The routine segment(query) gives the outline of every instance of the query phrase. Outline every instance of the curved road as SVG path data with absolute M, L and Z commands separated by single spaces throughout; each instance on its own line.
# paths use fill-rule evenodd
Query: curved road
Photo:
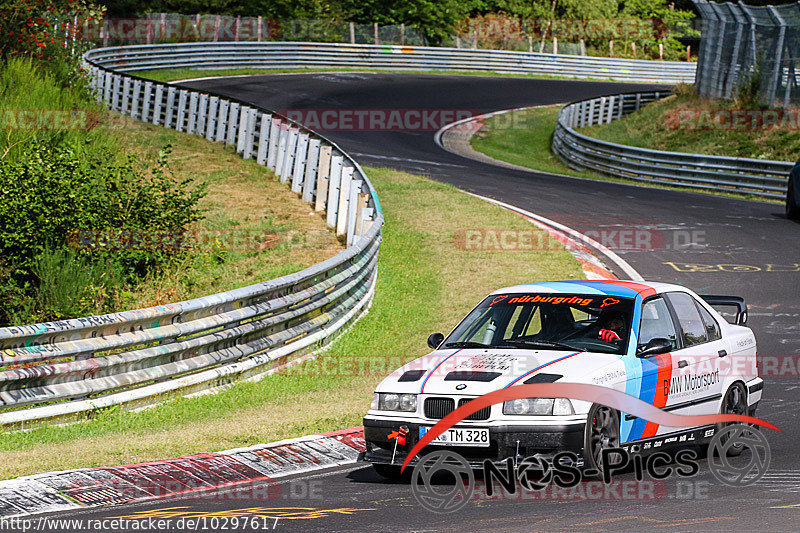
M 364 165 L 391 167 L 422 175 L 529 210 L 581 231 L 595 231 L 613 237 L 618 230 L 651 231 L 657 250 L 618 252 L 647 279 L 677 282 L 702 293 L 745 295 L 751 308 L 749 325 L 755 330 L 761 355 L 783 357 L 800 355 L 800 287 L 799 226 L 785 219 L 781 205 L 498 168 L 445 152 L 434 143 L 432 131 L 323 131 Z M 799 410 L 797 369 L 793 366 L 782 376 L 768 377 L 758 415 L 782 428 L 785 433 L 768 432 L 773 456 L 768 475 L 752 487 L 735 489 L 718 484 L 705 467 L 691 480 L 667 479 L 666 497 L 653 501 L 613 501 L 535 501 L 472 502 L 455 515 L 430 514 L 415 503 L 408 485 L 386 482 L 365 465 L 350 466 L 315 476 L 300 476 L 293 481 L 319 495 L 279 504 L 320 509 L 357 508 L 350 515 L 335 511 L 319 513 L 310 519 L 280 521 L 277 530 L 318 531 L 548 531 L 733 529 L 781 531 L 794 530 L 800 514 L 800 469 L 796 450 L 800 429 L 795 413 Z M 560 103 L 599 95 L 649 89 L 642 85 L 490 77 L 367 73 L 329 73 L 257 76 L 189 82 L 184 85 L 211 90 L 276 110 L 441 109 L 487 112 L 524 106 Z M 203 502 L 179 504 L 206 511 L 271 506 L 263 502 Z M 81 513 L 98 517 L 171 507 L 163 502 Z

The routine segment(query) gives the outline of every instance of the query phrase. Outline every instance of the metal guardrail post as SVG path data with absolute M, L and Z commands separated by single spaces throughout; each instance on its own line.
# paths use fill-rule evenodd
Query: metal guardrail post
M 268 148 L 271 136 L 270 127 L 272 123 L 272 115 L 267 113 L 261 113 L 260 123 L 259 138 L 256 161 L 260 165 L 267 165 L 267 158 Z
M 309 145 L 305 173 L 302 190 L 302 199 L 307 202 L 314 202 L 315 185 L 318 168 L 318 163 L 320 155 L 320 147 L 321 141 L 318 139 L 311 139 Z
M 155 90 L 155 95 L 153 107 L 153 113 L 152 122 L 155 126 L 161 123 L 162 106 L 164 91 L 164 85 L 158 84 Z
M 328 177 L 327 198 L 326 206 L 327 210 L 326 222 L 329 227 L 335 228 L 338 214 L 337 212 L 339 205 L 339 195 L 342 173 L 343 157 L 337 154 L 331 156 L 330 172 Z
M 239 111 L 238 118 L 238 130 L 236 138 L 236 152 L 241 155 L 244 153 L 247 136 L 248 119 L 250 108 L 247 106 L 242 106 Z
M 142 85 L 142 80 L 135 80 L 133 84 L 133 88 L 131 102 L 131 111 L 130 116 L 133 118 L 139 118 L 140 113 L 139 111 L 141 103 L 140 97 L 141 93 Z
M 345 164 L 342 168 L 339 185 L 339 189 L 337 215 L 335 223 L 336 232 L 337 236 L 346 236 L 347 230 L 348 214 L 350 206 L 349 204 L 351 188 L 353 179 L 354 167 Z
M 300 133 L 297 141 L 297 145 L 294 168 L 292 176 L 291 190 L 296 193 L 300 193 L 302 190 L 303 180 L 305 173 L 306 160 L 308 151 L 309 135 L 306 133 Z
M 271 170 L 275 171 L 276 169 L 278 158 L 280 151 L 280 139 L 283 134 L 282 122 L 279 118 L 273 117 L 270 130 L 270 134 L 268 150 L 267 167 Z
M 317 184 L 317 189 L 315 201 L 315 211 L 320 212 L 325 211 L 328 195 L 328 186 L 330 173 L 332 154 L 332 149 L 329 145 L 321 146 L 318 165 Z
M 280 178 L 284 165 L 288 142 L 289 134 L 289 125 L 281 121 L 278 140 L 277 152 L 274 169 L 277 176 Z
M 199 97 L 198 92 L 192 91 L 189 96 L 189 101 L 187 117 L 187 121 L 186 132 L 190 134 L 194 134 L 196 130 L 197 126 L 198 112 L 199 101 Z
M 175 97 L 177 90 L 175 86 L 170 86 L 167 90 L 166 105 L 164 109 L 165 113 L 163 125 L 167 128 L 173 128 L 173 122 L 175 111 Z
M 215 138 L 216 142 L 225 142 L 227 129 L 230 102 L 226 99 L 220 99 L 218 106 L 218 110 L 216 124 L 216 131 Z
M 287 182 L 292 174 L 293 164 L 294 164 L 297 141 L 299 134 L 299 130 L 294 127 L 290 127 L 288 131 L 288 135 L 282 163 L 280 170 L 277 174 L 280 178 L 280 182 L 285 183 Z
M 120 93 L 121 75 L 114 75 L 112 83 L 111 102 L 111 109 L 115 111 L 119 111 L 119 99 Z
M 352 180 L 350 187 L 350 192 L 348 202 L 348 214 L 346 222 L 346 240 L 347 246 L 351 246 L 355 235 L 356 222 L 360 209 L 359 200 L 360 200 L 363 181 L 359 180 Z
M 213 141 L 216 139 L 216 135 L 218 115 L 218 109 L 220 98 L 216 96 L 210 96 L 208 99 L 208 111 L 206 121 L 205 139 L 209 141 Z
M 251 159 L 254 147 L 256 130 L 258 125 L 257 123 L 259 115 L 258 110 L 249 107 L 246 119 L 247 121 L 244 149 L 242 153 L 244 159 Z
M 122 99 L 120 109 L 120 113 L 124 115 L 128 113 L 129 95 L 131 84 L 131 78 L 125 77 L 122 83 Z
M 227 134 L 225 138 L 225 142 L 226 146 L 235 146 L 236 142 L 239 113 L 240 104 L 236 102 L 231 102 L 228 107 L 227 126 Z
M 176 125 L 175 127 L 176 131 L 182 132 L 185 130 L 186 122 L 186 115 L 187 105 L 188 91 L 184 89 L 179 91 L 178 96 L 178 102 L 176 120 Z
M 201 93 L 198 100 L 197 109 L 197 115 L 195 127 L 195 133 L 200 136 L 206 136 L 206 124 L 209 112 L 208 105 L 209 99 L 209 95 L 205 93 Z
M 152 121 L 149 117 L 149 113 L 151 108 L 151 104 L 153 93 L 153 83 L 147 80 L 144 84 L 144 93 L 142 101 L 142 111 L 141 120 L 145 122 Z

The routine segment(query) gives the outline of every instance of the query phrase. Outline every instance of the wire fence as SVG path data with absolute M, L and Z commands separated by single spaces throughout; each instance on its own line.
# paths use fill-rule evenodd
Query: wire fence
M 702 34 L 695 85 L 699 94 L 711 98 L 730 98 L 751 91 L 763 105 L 788 107 L 800 100 L 800 3 L 777 6 L 752 6 L 728 3 L 723 4 L 701 0 L 693 0 L 702 18 Z
M 95 43 L 104 47 L 137 44 L 161 44 L 195 42 L 246 42 L 279 41 L 415 46 L 435 46 L 470 49 L 503 50 L 568 55 L 664 59 L 663 41 L 657 36 L 659 25 L 654 20 L 617 18 L 582 20 L 572 19 L 524 20 L 503 16 L 499 27 L 479 19 L 470 19 L 452 35 L 430 40 L 420 29 L 403 24 L 383 25 L 376 23 L 363 24 L 322 19 L 282 20 L 264 17 L 248 17 L 217 15 L 189 15 L 170 13 L 151 13 L 132 17 L 110 17 L 94 20 L 57 21 L 71 42 L 81 41 Z M 586 45 L 603 41 L 601 48 Z M 651 44 L 645 47 L 643 39 Z
M 95 41 L 105 47 L 120 45 L 192 42 L 224 42 L 301 41 L 370 44 L 424 45 L 427 41 L 418 29 L 401 25 L 360 24 L 322 19 L 283 20 L 264 17 L 247 17 L 216 15 L 187 15 L 171 13 L 151 13 L 141 16 L 116 18 L 112 17 L 96 20 L 80 20 L 76 18 L 68 22 L 65 30 L 72 40 Z

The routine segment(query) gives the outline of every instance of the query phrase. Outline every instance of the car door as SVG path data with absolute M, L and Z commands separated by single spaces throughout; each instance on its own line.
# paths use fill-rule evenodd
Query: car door
M 682 370 L 680 382 L 675 382 L 670 394 L 681 395 L 681 402 L 690 402 L 687 409 L 680 410 L 687 414 L 717 414 L 722 391 L 722 377 L 720 373 L 721 359 L 727 356 L 727 346 L 721 336 L 719 326 L 710 314 L 690 294 L 676 291 L 664 294 L 677 321 L 680 348 L 672 353 L 674 366 Z
M 671 395 L 670 390 L 687 370 L 678 367 L 678 361 L 672 354 L 680 348 L 679 331 L 669 304 L 660 294 L 646 300 L 642 305 L 641 317 L 638 326 L 637 346 L 640 350 L 653 338 L 666 338 L 672 343 L 672 350 L 668 353 L 645 356 L 629 355 L 626 367 L 628 374 L 628 393 L 638 393 L 639 398 L 659 408 L 669 408 L 680 401 L 678 397 Z M 647 438 L 677 430 L 677 428 L 662 427 L 655 423 L 639 419 L 630 420 L 630 428 L 623 428 L 623 433 L 628 433 L 628 440 Z M 688 407 L 677 406 L 677 413 L 688 412 Z

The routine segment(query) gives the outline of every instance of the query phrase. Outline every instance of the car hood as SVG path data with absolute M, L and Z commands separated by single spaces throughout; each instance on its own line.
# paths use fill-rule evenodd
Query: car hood
M 619 361 L 620 355 L 589 352 L 542 350 L 464 349 L 460 350 L 449 349 L 435 351 L 402 367 L 383 380 L 375 391 L 380 392 L 440 394 L 477 396 L 507 387 L 528 382 L 551 383 L 557 381 L 579 383 L 592 383 L 591 378 L 596 375 L 605 367 Z

